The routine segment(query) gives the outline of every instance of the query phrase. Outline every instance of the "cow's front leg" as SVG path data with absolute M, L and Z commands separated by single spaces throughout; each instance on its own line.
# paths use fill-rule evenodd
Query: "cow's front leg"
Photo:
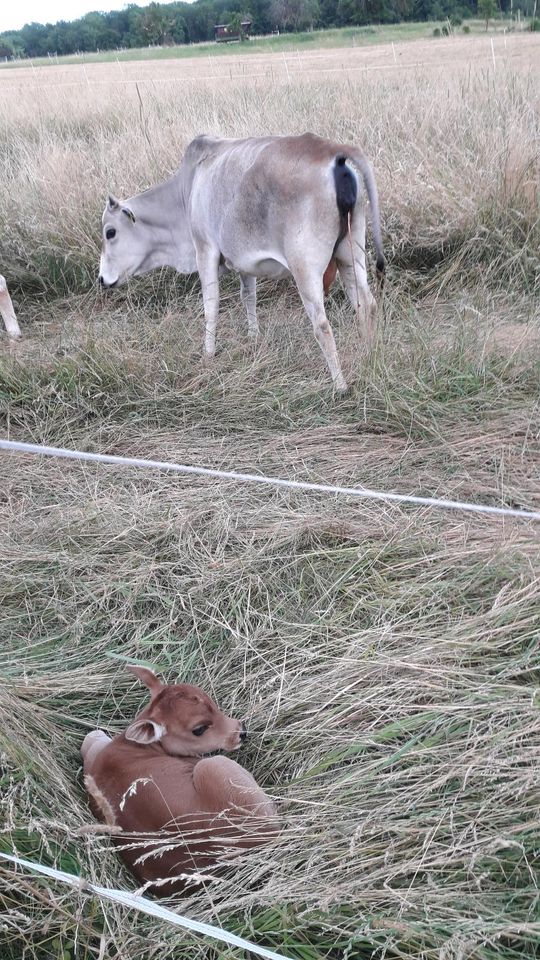
M 256 311 L 256 278 L 246 274 L 240 273 L 240 296 L 246 310 L 248 325 L 248 336 L 252 339 L 256 339 L 259 333 L 259 328 Z
M 216 330 L 219 308 L 219 278 L 218 274 L 220 257 L 219 251 L 207 246 L 197 248 L 197 265 L 201 284 L 204 308 L 206 328 L 205 339 L 205 353 L 207 357 L 212 357 L 215 352 Z
M 275 830 L 277 809 L 274 802 L 257 783 L 252 775 L 235 761 L 228 757 L 218 756 L 204 758 L 198 761 L 193 770 L 193 783 L 202 809 L 210 813 L 226 812 L 238 815 L 241 811 L 264 820 L 269 819 L 273 821 L 271 825 Z

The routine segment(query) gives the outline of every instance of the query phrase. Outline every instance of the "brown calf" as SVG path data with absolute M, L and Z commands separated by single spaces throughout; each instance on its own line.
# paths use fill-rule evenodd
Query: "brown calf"
M 164 685 L 149 669 L 130 667 L 131 671 L 150 689 L 151 702 L 123 732 L 111 740 L 103 731 L 95 730 L 86 736 L 81 748 L 84 763 L 85 783 L 94 815 L 100 820 L 119 829 L 113 838 L 129 868 L 141 882 L 156 886 L 153 891 L 162 896 L 181 891 L 202 872 L 215 866 L 223 849 L 252 847 L 266 842 L 277 832 L 276 806 L 244 768 L 228 757 L 203 755 L 219 750 L 236 750 L 247 736 L 243 723 L 225 716 L 200 688 L 186 684 Z

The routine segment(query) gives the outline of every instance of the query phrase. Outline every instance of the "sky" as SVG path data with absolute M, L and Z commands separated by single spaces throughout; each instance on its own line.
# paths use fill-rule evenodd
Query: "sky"
M 99 10 L 106 11 L 122 9 L 130 0 L 17 0 L 17 2 L 0 2 L 0 32 L 19 29 L 26 23 L 32 22 L 45 23 L 54 23 L 60 20 L 74 20 L 89 12 Z M 150 0 L 138 0 L 139 6 L 143 6 Z

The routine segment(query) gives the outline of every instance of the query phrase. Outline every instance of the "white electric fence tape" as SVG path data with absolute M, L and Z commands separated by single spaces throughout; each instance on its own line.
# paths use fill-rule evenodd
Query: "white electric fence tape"
M 108 899 L 175 925 L 250 952 L 267 960 L 292 960 L 284 955 L 257 945 L 219 927 L 183 916 L 145 897 L 125 891 L 96 885 L 78 876 L 17 857 L 18 856 L 0 853 L 1 858 L 26 869 L 31 870 L 66 884 L 77 890 L 94 894 L 101 898 Z
M 299 490 L 338 494 L 388 502 L 407 503 L 438 508 L 540 521 L 540 512 L 411 495 L 382 492 L 362 487 L 347 487 L 303 481 L 288 480 L 264 475 L 214 469 L 198 466 L 182 465 L 171 462 L 94 453 L 8 440 L 0 438 L 0 449 L 21 453 L 39 454 L 45 456 L 108 464 L 119 466 L 143 468 L 209 477 L 240 482 L 256 483 Z

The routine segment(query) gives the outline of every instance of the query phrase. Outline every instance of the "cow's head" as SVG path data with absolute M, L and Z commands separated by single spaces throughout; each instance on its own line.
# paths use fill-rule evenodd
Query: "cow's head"
M 148 259 L 149 250 L 148 248 L 149 238 L 143 224 L 139 222 L 130 207 L 123 204 L 110 194 L 102 218 L 102 244 L 100 261 L 99 282 L 103 287 L 112 287 L 122 284 L 130 277 L 146 272 L 145 264 Z
M 198 687 L 185 684 L 164 685 L 151 670 L 134 666 L 129 668 L 150 690 L 151 702 L 125 732 L 126 739 L 142 744 L 160 744 L 167 754 L 179 756 L 199 756 L 219 750 L 236 750 L 247 736 L 244 724 L 223 714 L 212 700 Z

